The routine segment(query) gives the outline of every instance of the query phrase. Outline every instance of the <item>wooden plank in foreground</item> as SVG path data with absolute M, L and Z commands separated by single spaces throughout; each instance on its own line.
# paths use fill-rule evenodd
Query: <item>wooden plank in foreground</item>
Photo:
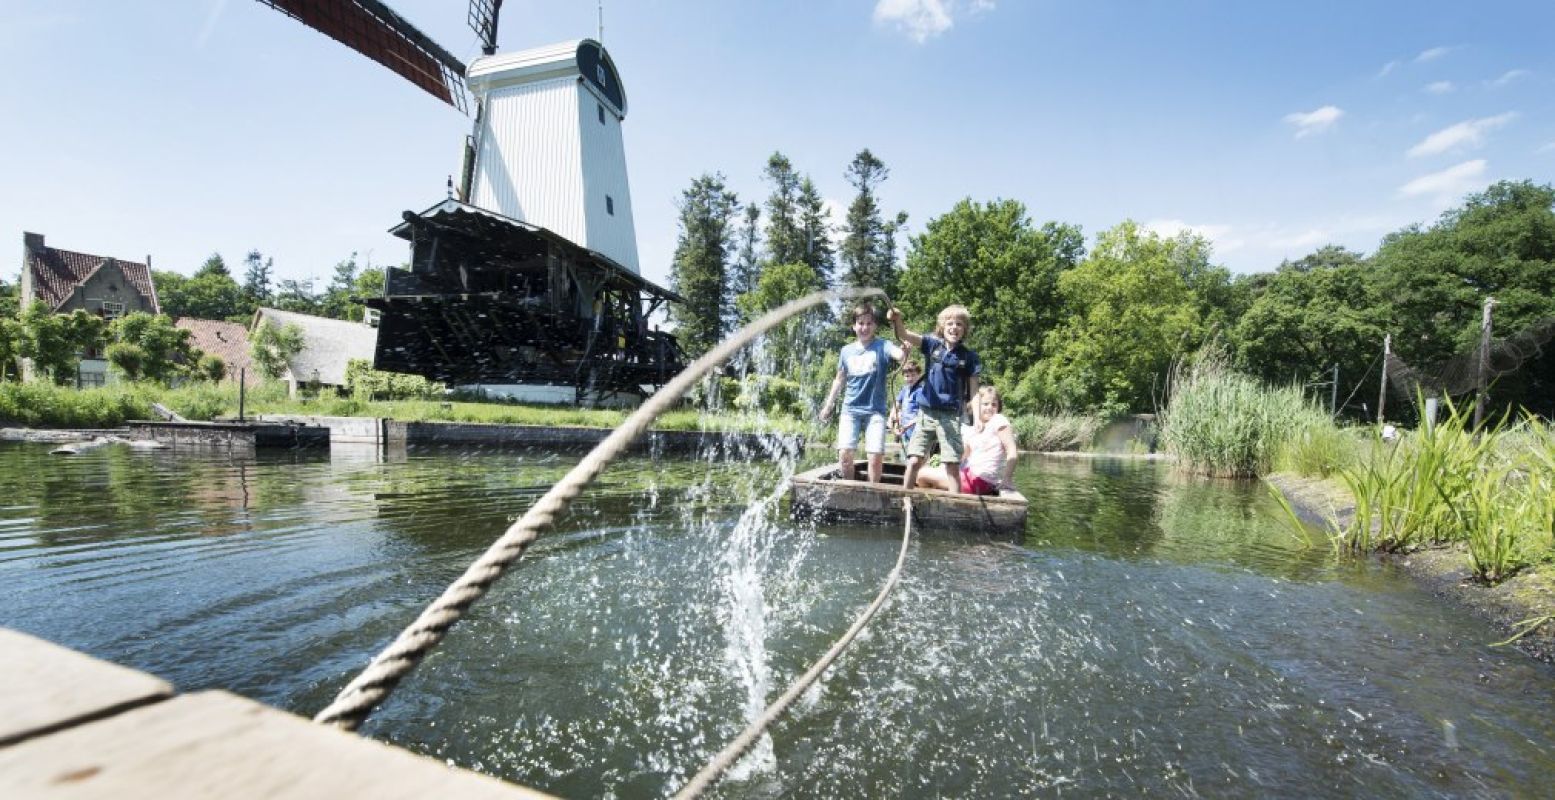
M 176 698 L 0 749 L 0 798 L 211 798 L 215 799 L 352 797 L 391 798 L 542 798 L 547 796 L 294 716 L 224 692 L 210 691 Z
M 0 706 L 0 746 L 118 711 L 169 697 L 173 692 L 172 685 L 140 672 L 91 657 L 10 629 L 0 629 Z

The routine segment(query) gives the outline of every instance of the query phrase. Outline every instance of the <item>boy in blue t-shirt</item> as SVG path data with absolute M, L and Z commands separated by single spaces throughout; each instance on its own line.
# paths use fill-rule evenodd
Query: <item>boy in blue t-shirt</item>
M 920 389 L 919 421 L 908 447 L 908 465 L 904 478 L 904 487 L 913 488 L 919 484 L 918 473 L 927 457 L 931 437 L 937 437 L 942 461 L 949 479 L 950 491 L 960 491 L 959 461 L 963 450 L 960 429 L 963 410 L 970 408 L 970 398 L 976 395 L 979 388 L 981 365 L 979 355 L 965 346 L 964 341 L 970 332 L 970 313 L 962 305 L 950 305 L 939 313 L 934 334 L 917 334 L 905 328 L 899 308 L 892 308 L 888 316 L 893 325 L 896 337 L 906 345 L 919 348 L 925 358 L 926 374 Z M 936 481 L 925 485 L 937 487 Z
M 877 323 L 873 307 L 865 302 L 852 308 L 855 342 L 842 348 L 837 373 L 820 414 L 822 424 L 829 422 L 839 390 L 846 384 L 847 389 L 839 422 L 838 448 L 841 477 L 847 481 L 855 478 L 854 459 L 857 442 L 862 432 L 868 459 L 868 481 L 879 483 L 883 470 L 887 405 L 886 382 L 891 360 L 901 361 L 905 353 L 893 343 L 875 338 Z

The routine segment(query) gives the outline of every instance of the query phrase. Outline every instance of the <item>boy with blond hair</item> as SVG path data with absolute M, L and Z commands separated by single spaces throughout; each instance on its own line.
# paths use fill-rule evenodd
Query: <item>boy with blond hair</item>
M 950 492 L 960 490 L 959 462 L 963 449 L 961 430 L 961 416 L 978 390 L 981 371 L 980 357 L 963 343 L 970 332 L 970 314 L 964 306 L 955 303 L 939 312 L 934 334 L 919 334 L 905 328 L 900 310 L 893 307 L 888 314 L 897 338 L 908 346 L 918 348 L 923 355 L 927 370 L 920 390 L 919 421 L 908 447 L 908 464 L 903 485 L 911 489 L 919 484 L 918 474 L 927 456 L 931 437 L 937 438 Z

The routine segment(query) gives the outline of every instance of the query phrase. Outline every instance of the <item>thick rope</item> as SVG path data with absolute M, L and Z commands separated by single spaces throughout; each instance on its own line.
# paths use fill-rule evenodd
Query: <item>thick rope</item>
M 813 685 L 851 643 L 873 617 L 899 581 L 908 548 L 912 527 L 912 498 L 903 498 L 905 517 L 902 541 L 897 561 L 876 598 L 863 612 L 843 636 L 802 676 L 684 786 L 673 796 L 677 800 L 686 800 L 700 796 L 730 769 L 786 710 L 796 700 Z
M 877 289 L 856 289 L 811 294 L 768 312 L 694 362 L 647 400 L 523 515 L 458 579 L 336 696 L 333 702 L 314 717 L 314 721 L 354 731 L 393 690 L 402 678 L 417 666 L 464 614 L 523 553 L 544 528 L 551 526 L 580 492 L 619 454 L 646 431 L 652 422 L 703 378 L 754 339 L 793 316 L 832 300 L 881 294 Z

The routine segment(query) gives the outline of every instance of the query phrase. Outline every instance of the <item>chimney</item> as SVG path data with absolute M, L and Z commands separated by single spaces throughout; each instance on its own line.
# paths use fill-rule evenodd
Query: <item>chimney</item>
M 45 248 L 45 237 L 41 234 L 24 231 L 24 246 L 28 249 L 41 250 Z

